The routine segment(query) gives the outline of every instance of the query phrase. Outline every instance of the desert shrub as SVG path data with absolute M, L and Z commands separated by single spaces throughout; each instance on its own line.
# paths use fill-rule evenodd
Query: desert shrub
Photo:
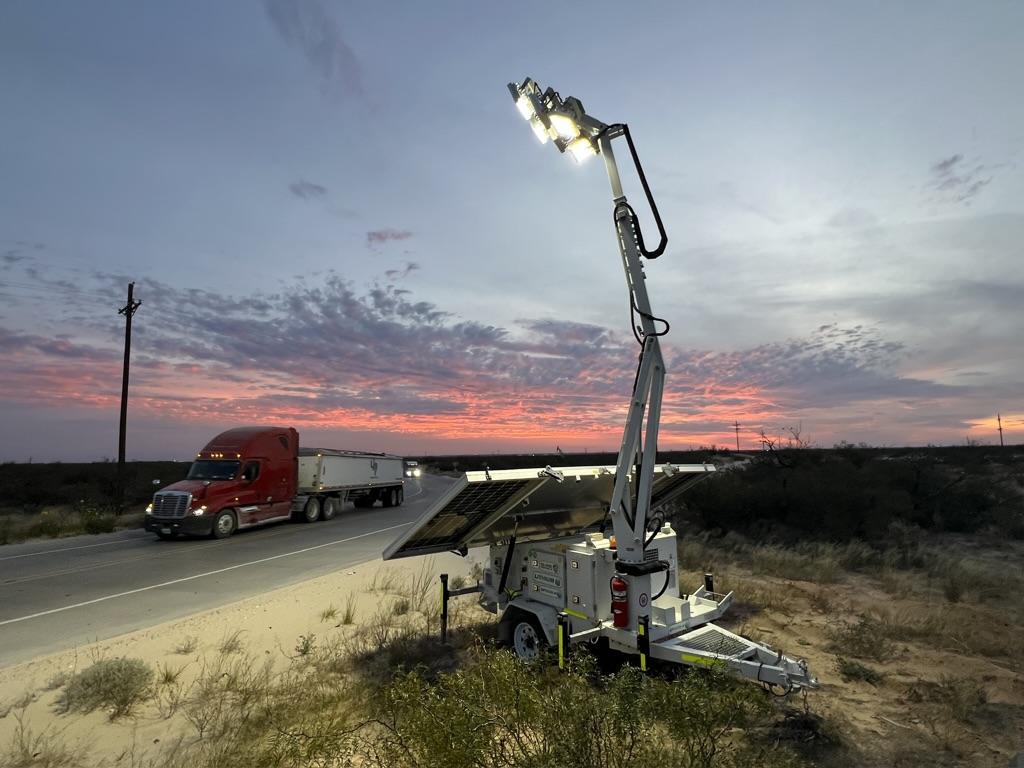
M 939 681 L 937 698 L 947 707 L 953 717 L 958 720 L 971 720 L 979 708 L 987 702 L 987 693 L 984 687 L 975 680 L 967 678 L 956 678 L 944 676 Z
M 884 676 L 880 673 L 864 665 L 859 662 L 838 656 L 835 663 L 835 668 L 837 672 L 844 681 L 848 682 L 859 680 L 866 682 L 874 686 L 879 685 L 882 681 Z
M 708 768 L 721 765 L 769 765 L 787 753 L 775 747 L 753 748 L 735 731 L 769 715 L 770 703 L 758 688 L 740 683 L 720 673 L 692 674 L 670 681 L 644 675 L 629 666 L 612 675 L 600 677 L 583 657 L 577 657 L 571 670 L 564 673 L 537 665 L 526 667 L 508 652 L 480 649 L 466 666 L 431 683 L 415 671 L 398 678 L 380 694 L 377 720 L 381 726 L 372 748 L 372 764 L 395 766 L 443 765 L 452 767 L 541 765 L 562 766 L 675 766 Z
M 956 532 L 973 532 L 988 528 L 1012 536 L 1024 536 L 1024 523 L 1018 491 L 1006 471 L 994 472 L 985 449 L 954 450 L 933 448 L 915 453 L 876 449 L 844 448 L 832 451 L 792 450 L 757 457 L 743 468 L 721 471 L 691 490 L 678 514 L 692 528 L 708 530 L 734 530 L 756 538 L 815 539 L 842 542 L 853 540 L 884 541 L 892 523 L 923 529 Z
M 950 718 L 961 722 L 971 720 L 988 700 L 987 692 L 983 686 L 974 679 L 942 676 L 938 682 L 918 681 L 908 688 L 906 698 L 913 703 L 927 703 L 940 706 Z
M 116 525 L 116 517 L 112 514 L 90 513 L 82 516 L 82 528 L 85 533 L 92 534 L 114 532 Z
M 876 661 L 884 661 L 894 656 L 895 648 L 884 626 L 876 619 L 862 615 L 856 624 L 838 624 L 829 628 L 828 635 L 833 648 L 840 654 L 848 654 L 859 658 L 872 659 Z
M 152 668 L 141 659 L 127 658 L 99 660 L 86 669 L 69 679 L 59 702 L 59 707 L 64 711 L 90 712 L 100 708 L 108 710 L 111 719 L 130 714 L 135 706 L 150 697 L 150 687 L 154 674 Z

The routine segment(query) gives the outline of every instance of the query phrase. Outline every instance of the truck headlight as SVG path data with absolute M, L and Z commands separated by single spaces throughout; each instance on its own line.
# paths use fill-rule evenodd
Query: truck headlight
M 151 502 L 145 509 L 145 514 L 148 515 L 152 515 L 153 511 L 153 505 Z
M 195 516 L 202 516 L 205 512 L 207 508 L 206 505 L 203 505 L 192 510 L 192 514 Z
M 413 472 L 413 476 L 416 477 L 420 477 L 421 475 L 421 470 L 416 468 Z

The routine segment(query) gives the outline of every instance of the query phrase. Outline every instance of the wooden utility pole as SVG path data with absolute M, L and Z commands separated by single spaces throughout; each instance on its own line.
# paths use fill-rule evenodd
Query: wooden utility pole
M 127 304 L 117 312 L 125 317 L 125 334 L 123 372 L 120 410 L 119 443 L 116 497 L 117 513 L 121 512 L 123 504 L 127 406 L 131 338 L 132 318 L 142 302 L 133 300 L 134 281 L 128 284 Z
M 998 429 L 1000 437 L 1000 446 L 1004 448 L 1003 429 L 1001 423 L 1001 414 L 997 414 Z
M 739 430 L 740 426 L 737 419 L 737 421 L 734 421 L 734 425 L 736 438 L 736 449 L 737 453 L 740 449 L 739 442 Z

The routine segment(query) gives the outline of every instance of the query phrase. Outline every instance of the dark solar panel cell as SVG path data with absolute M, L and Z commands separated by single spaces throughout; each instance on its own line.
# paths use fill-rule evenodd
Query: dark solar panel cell
M 441 512 L 419 531 L 418 535 L 404 544 L 397 554 L 425 548 L 445 545 L 456 548 L 466 534 L 486 518 L 501 508 L 517 492 L 534 480 L 508 480 L 472 484 L 463 489 Z

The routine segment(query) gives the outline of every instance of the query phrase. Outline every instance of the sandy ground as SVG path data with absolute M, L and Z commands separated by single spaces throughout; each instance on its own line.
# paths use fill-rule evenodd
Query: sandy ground
M 1017 600 L 977 601 L 970 594 L 954 605 L 945 600 L 935 585 L 906 572 L 887 579 L 871 574 L 847 573 L 833 583 L 822 584 L 733 570 L 721 574 L 721 587 L 736 590 L 740 602 L 721 623 L 794 656 L 805 657 L 823 684 L 807 701 L 812 710 L 825 716 L 832 730 L 871 766 L 1004 766 L 1017 751 L 1024 750 L 1024 667 L 1014 649 L 1024 645 Z M 449 554 L 390 563 L 374 561 L 294 586 L 140 631 L 0 670 L 0 765 L 21 728 L 29 728 L 35 736 L 67 744 L 76 755 L 88 754 L 88 766 L 140 766 L 190 729 L 180 713 L 168 718 L 154 701 L 141 705 L 133 716 L 110 721 L 106 713 L 60 714 L 60 678 L 86 668 L 99 658 L 136 657 L 158 669 L 180 670 L 183 687 L 212 664 L 263 658 L 280 670 L 290 665 L 304 636 L 322 644 L 353 630 L 340 617 L 351 600 L 355 624 L 368 623 L 395 600 L 402 581 L 420 577 L 436 585 L 439 572 L 466 577 L 487 551 L 481 550 L 464 559 Z M 834 628 L 860 615 L 880 612 L 908 625 L 923 617 L 940 617 L 944 627 L 961 627 L 952 643 L 923 638 L 895 642 L 884 661 L 861 660 L 882 677 L 874 684 L 860 680 L 843 681 L 838 672 Z M 974 681 L 983 689 L 986 701 L 962 721 L 937 697 L 940 684 L 951 679 Z M 1024 546 L 1012 545 L 1000 551 L 991 568 L 1018 569 Z M 684 573 L 683 584 L 699 584 L 700 572 Z M 240 649 L 226 654 L 221 647 L 236 636 Z M 761 605 L 743 605 L 744 591 L 748 599 L 759 593 Z
M 1024 665 L 1014 649 L 1024 649 L 1024 637 L 1018 611 L 1020 595 L 1009 596 L 1016 605 L 978 602 L 969 595 L 963 602 L 951 604 L 918 574 L 904 573 L 896 588 L 884 589 L 878 578 L 862 574 L 845 573 L 837 583 L 821 584 L 733 570 L 733 579 L 723 578 L 725 590 L 736 586 L 739 605 L 719 623 L 794 657 L 805 658 L 821 683 L 820 689 L 809 694 L 807 703 L 811 710 L 824 716 L 832 733 L 864 759 L 863 766 L 962 766 L 1003 768 L 1016 753 L 1024 751 Z M 890 655 L 879 662 L 843 652 L 834 639 L 834 629 L 866 614 L 892 617 L 894 623 L 912 624 L 926 618 L 936 618 L 963 640 L 942 643 L 929 636 L 893 641 Z M 986 699 L 968 715 L 960 714 L 943 699 L 943 687 L 952 681 L 968 681 L 978 685 Z M 839 654 L 860 661 L 882 677 L 877 683 L 843 679 L 836 665 Z M 993 565 L 1019 569 L 1024 546 L 1011 545 Z M 751 584 L 757 584 L 759 596 L 770 606 L 742 605 L 745 588 L 749 596 Z M 688 582 L 699 583 L 699 572 L 683 576 Z
M 237 658 L 266 658 L 279 668 L 286 667 L 303 637 L 315 636 L 318 643 L 352 629 L 341 623 L 345 606 L 351 599 L 357 624 L 372 619 L 387 596 L 380 584 L 390 581 L 398 583 L 426 575 L 435 585 L 441 571 L 468 579 L 474 561 L 487 554 L 485 549 L 480 556 L 474 551 L 468 558 L 446 555 L 389 562 L 373 561 L 295 586 L 276 590 L 261 596 L 118 637 L 0 669 L 0 764 L 19 731 L 28 728 L 35 738 L 64 742 L 78 755 L 87 754 L 91 765 L 139 765 L 144 754 L 154 754 L 174 739 L 176 731 L 185 728 L 179 717 L 164 718 L 152 702 L 142 705 L 134 716 L 110 721 L 106 713 L 60 714 L 58 704 L 61 692 L 58 680 L 90 666 L 96 660 L 122 657 L 141 658 L 157 669 L 182 670 L 181 681 L 186 686 L 204 667 L 225 656 L 220 648 L 235 636 L 241 645 Z M 338 614 L 325 619 L 322 615 L 332 607 Z

